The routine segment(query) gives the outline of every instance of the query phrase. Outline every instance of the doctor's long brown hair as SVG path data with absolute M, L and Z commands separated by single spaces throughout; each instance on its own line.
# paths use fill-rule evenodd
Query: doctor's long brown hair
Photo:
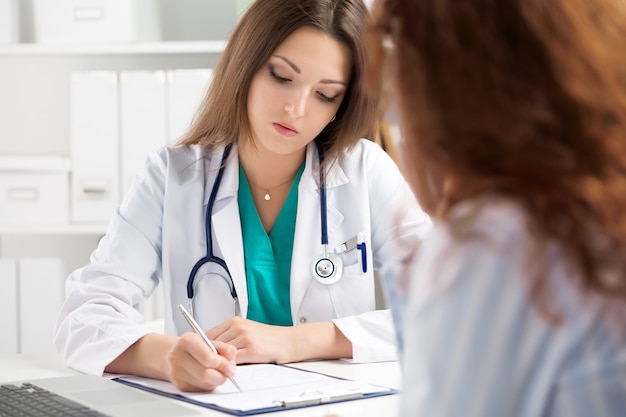
M 517 200 L 527 212 L 529 226 L 540 242 L 557 241 L 564 250 L 570 265 L 581 272 L 584 287 L 598 293 L 626 297 L 626 101 L 626 1 L 617 0 L 376 0 L 373 11 L 374 23 L 369 34 L 375 67 L 368 78 L 374 89 L 392 89 L 400 115 L 403 134 L 401 158 L 404 170 L 424 209 L 436 219 L 446 221 L 456 203 L 489 193 Z M 600 278 L 605 270 L 617 272 L 615 281 Z M 462 234 L 463 224 L 451 224 L 452 230 Z
M 366 60 L 363 38 L 367 26 L 369 14 L 362 0 L 255 0 L 237 24 L 213 73 L 213 79 L 206 96 L 189 130 L 179 143 L 184 145 L 193 144 L 209 145 L 217 143 L 229 143 L 235 140 L 249 140 L 251 131 L 247 110 L 247 101 L 250 84 L 254 75 L 268 60 L 275 49 L 294 31 L 304 26 L 312 27 L 348 46 L 352 54 L 353 68 L 349 86 L 333 121 L 328 124 L 316 139 L 326 150 L 327 161 L 331 161 L 340 156 L 343 150 L 355 144 L 360 138 L 369 136 L 374 121 L 375 103 L 363 89 L 363 79 Z

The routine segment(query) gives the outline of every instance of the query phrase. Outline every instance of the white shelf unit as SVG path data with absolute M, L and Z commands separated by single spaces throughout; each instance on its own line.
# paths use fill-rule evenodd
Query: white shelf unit
M 226 46 L 226 41 L 222 40 L 206 41 L 170 41 L 143 43 L 115 44 L 75 44 L 71 45 L 63 44 L 54 45 L 24 44 L 0 45 L 0 57 L 35 56 L 82 56 L 105 55 L 163 55 L 206 54 L 220 54 Z
M 226 40 L 235 24 L 242 5 L 250 2 L 226 0 L 157 0 L 159 7 L 163 40 L 159 42 L 44 44 L 36 43 L 33 13 L 33 0 L 20 0 L 20 36 L 22 43 L 0 45 L 0 144 L 0 156 L 46 155 L 72 157 L 70 149 L 70 78 L 72 73 L 78 71 L 113 71 L 199 69 L 213 68 L 226 45 Z M 0 239 L 7 235 L 11 236 L 43 234 L 88 235 L 105 233 L 106 224 L 29 225 L 7 223 L 0 219 Z M 7 247 L 6 243 L 0 246 L 0 258 L 4 255 L 1 247 Z
M 112 71 L 198 69 L 214 68 L 226 44 L 226 40 L 236 22 L 238 2 L 231 0 L 158 0 L 162 18 L 163 41 L 146 43 L 84 44 L 58 45 L 34 43 L 34 25 L 32 16 L 33 0 L 20 0 L 20 44 L 0 45 L 0 156 L 14 156 L 21 157 L 33 155 L 72 157 L 70 149 L 70 75 L 77 71 Z M 106 231 L 107 224 L 45 224 L 9 223 L 0 218 L 0 259 L 13 260 L 19 265 L 21 259 L 61 259 L 60 274 L 64 276 L 88 262 L 90 255 Z M 8 288 L 2 280 L 8 277 L 0 276 L 0 292 Z M 59 277 L 42 276 L 43 280 Z
M 5 92 L 0 98 L 0 156 L 52 155 L 72 158 L 70 147 L 70 76 L 73 71 L 106 71 L 196 69 L 213 68 L 225 46 L 225 41 L 173 41 L 155 44 L 103 45 L 60 45 L 56 46 L 28 45 L 16 45 L 0 48 L 0 91 Z M 86 225 L 45 225 L 41 226 L 6 224 L 0 218 L 0 235 L 9 233 L 15 235 L 22 233 L 32 235 L 39 229 L 43 233 L 85 234 L 102 233 L 106 224 Z

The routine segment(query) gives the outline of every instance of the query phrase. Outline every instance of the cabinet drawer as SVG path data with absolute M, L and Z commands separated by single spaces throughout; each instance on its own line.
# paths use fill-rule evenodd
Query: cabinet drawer
M 67 172 L 27 173 L 6 173 L 0 172 L 0 222 L 13 224 L 18 223 L 67 223 L 69 219 L 69 176 Z
M 38 43 L 68 43 L 157 41 L 161 39 L 159 14 L 156 0 L 34 0 L 35 39 Z

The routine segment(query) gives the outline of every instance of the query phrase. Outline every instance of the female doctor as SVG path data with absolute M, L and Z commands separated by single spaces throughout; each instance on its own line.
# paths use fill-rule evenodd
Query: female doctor
M 182 390 L 211 390 L 235 372 L 235 363 L 291 362 L 317 358 L 350 358 L 356 361 L 386 360 L 395 356 L 394 331 L 389 311 L 375 311 L 374 271 L 394 265 L 415 247 L 430 224 L 392 160 L 374 143 L 361 138 L 369 132 L 376 105 L 363 91 L 362 78 L 366 59 L 361 41 L 368 17 L 362 0 L 256 0 L 240 20 L 214 72 L 213 82 L 189 131 L 176 147 L 168 147 L 150 155 L 87 265 L 71 274 L 66 284 L 67 299 L 60 315 L 54 342 L 69 366 L 88 373 L 129 373 L 169 380 Z M 161 283 L 165 297 L 165 334 L 150 333 L 142 327 L 138 307 Z M 213 354 L 198 335 L 193 334 L 177 307 L 186 305 L 221 354 Z

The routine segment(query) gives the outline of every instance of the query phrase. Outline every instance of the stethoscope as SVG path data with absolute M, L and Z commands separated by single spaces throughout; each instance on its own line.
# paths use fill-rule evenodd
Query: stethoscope
M 213 254 L 212 233 L 212 212 L 219 187 L 221 183 L 227 160 L 232 147 L 232 143 L 226 146 L 221 161 L 220 168 L 216 177 L 209 199 L 205 216 L 205 226 L 206 256 L 197 261 L 192 269 L 187 282 L 187 294 L 189 302 L 190 313 L 194 316 L 194 283 L 197 273 L 202 267 L 211 269 L 211 273 L 217 275 L 223 279 L 228 286 L 234 303 L 234 315 L 239 316 L 240 311 L 237 293 L 232 278 L 225 260 Z M 340 257 L 328 250 L 327 210 L 326 193 L 326 183 L 324 171 L 321 167 L 325 156 L 323 147 L 318 144 L 318 150 L 320 165 L 320 197 L 321 219 L 321 242 L 323 249 L 322 254 L 315 258 L 311 264 L 312 276 L 320 283 L 326 285 L 333 284 L 340 280 L 343 273 L 343 262 Z M 360 248 L 363 258 L 363 272 L 366 272 L 365 243 L 360 241 Z

